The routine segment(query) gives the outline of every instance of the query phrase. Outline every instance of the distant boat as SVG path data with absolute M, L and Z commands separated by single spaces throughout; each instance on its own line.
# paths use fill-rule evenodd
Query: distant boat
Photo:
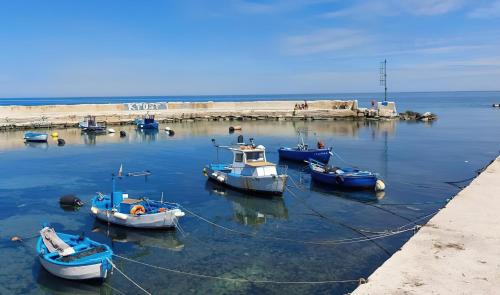
M 153 115 L 147 115 L 142 119 L 139 118 L 135 119 L 135 123 L 138 129 L 158 129 L 158 124 L 155 120 L 155 116 Z
M 299 138 L 299 142 L 296 147 L 291 148 L 287 147 L 280 147 L 278 150 L 279 158 L 282 160 L 300 161 L 301 162 L 307 161 L 309 159 L 313 159 L 322 162 L 327 163 L 330 158 L 330 149 L 324 147 L 324 144 L 319 140 L 317 148 L 311 148 L 306 144 L 305 144 L 302 136 L 300 132 L 298 134 Z
M 24 138 L 26 142 L 47 142 L 48 136 L 48 134 L 47 133 L 29 132 L 25 132 L 24 134 Z
M 97 279 L 106 279 L 112 268 L 111 261 L 113 253 L 109 246 L 94 241 L 88 238 L 81 236 L 62 233 L 56 233 L 54 229 L 49 227 L 44 227 L 40 232 L 40 237 L 37 242 L 36 249 L 42 266 L 49 272 L 54 275 L 62 278 L 74 280 Z
M 369 171 L 364 171 L 352 168 L 346 168 L 330 167 L 326 164 L 310 159 L 309 162 L 309 167 L 311 171 L 311 176 L 312 180 L 336 187 L 348 189 L 367 189 L 382 190 L 386 187 L 380 179 L 379 181 L 376 174 Z
M 89 115 L 85 117 L 83 121 L 79 122 L 79 127 L 82 131 L 87 132 L 104 133 L 108 130 L 105 123 L 99 123 L 96 121 L 96 117 L 91 115 Z
M 227 185 L 231 187 L 245 191 L 260 193 L 264 193 L 281 195 L 284 192 L 286 181 L 288 177 L 287 173 L 278 174 L 277 167 L 274 163 L 267 162 L 265 151 L 265 147 L 261 145 L 255 146 L 252 139 L 250 144 L 246 144 L 242 143 L 232 147 L 226 146 L 222 147 L 230 150 L 233 154 L 233 164 L 209 164 L 204 169 L 204 174 L 210 179 L 219 183 Z
M 113 192 L 109 195 L 98 193 L 92 200 L 91 213 L 98 219 L 115 224 L 128 227 L 141 228 L 175 228 L 179 218 L 186 214 L 181 210 L 179 204 L 153 200 L 143 197 L 140 199 L 129 198 L 128 194 L 121 192 L 115 190 L 115 179 L 113 176 Z

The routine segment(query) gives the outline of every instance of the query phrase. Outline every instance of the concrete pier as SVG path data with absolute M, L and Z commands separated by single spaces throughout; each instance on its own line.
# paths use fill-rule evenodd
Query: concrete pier
M 500 156 L 488 166 L 469 186 L 464 189 L 424 226 L 397 252 L 370 276 L 367 283 L 359 286 L 352 294 L 358 295 L 363 294 L 500 294 Z

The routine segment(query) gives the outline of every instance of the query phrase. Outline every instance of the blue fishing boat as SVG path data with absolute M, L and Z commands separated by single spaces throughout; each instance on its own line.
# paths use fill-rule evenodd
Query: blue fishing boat
M 91 213 L 98 219 L 107 222 L 123 226 L 137 228 L 176 228 L 178 223 L 178 219 L 186 214 L 180 209 L 180 205 L 175 203 L 163 202 L 163 196 L 161 201 L 152 200 L 145 197 L 138 199 L 130 198 L 128 194 L 115 190 L 115 178 L 113 175 L 113 186 L 112 193 L 108 195 L 99 192 L 92 200 Z M 119 174 L 121 177 L 121 167 Z
M 46 133 L 33 132 L 29 131 L 24 133 L 24 140 L 27 142 L 47 142 L 48 136 L 48 134 Z
M 344 168 L 332 167 L 320 162 L 311 159 L 308 161 L 312 180 L 336 187 L 347 189 L 373 189 L 377 191 L 384 190 L 385 186 L 381 179 L 380 181 L 376 174 L 369 171 L 364 171 L 353 168 Z
M 287 178 L 286 170 L 286 166 L 281 166 L 285 171 L 284 173 L 278 173 L 277 165 L 266 160 L 265 147 L 261 145 L 255 146 L 251 138 L 251 144 L 247 144 L 241 143 L 234 146 L 215 146 L 218 148 L 225 148 L 233 153 L 233 164 L 221 164 L 219 163 L 207 165 L 203 170 L 204 175 L 216 182 L 241 190 L 250 192 L 281 195 L 284 191 Z
M 143 119 L 137 118 L 135 119 L 135 123 L 138 129 L 153 129 L 157 130 L 159 125 L 158 124 L 155 120 L 155 116 L 153 115 L 146 115 Z
M 40 232 L 40 237 L 37 242 L 36 249 L 41 264 L 47 271 L 56 276 L 67 279 L 75 280 L 98 279 L 104 280 L 108 275 L 112 268 L 111 260 L 113 253 L 109 246 L 94 241 L 81 235 L 73 235 L 62 233 L 56 233 L 54 229 L 49 227 L 44 227 Z
M 303 162 L 309 159 L 313 159 L 317 161 L 324 162 L 328 162 L 330 158 L 330 149 L 324 147 L 324 144 L 319 140 L 317 144 L 317 148 L 311 148 L 306 144 L 305 144 L 302 136 L 300 132 L 298 134 L 299 138 L 299 142 L 296 147 L 291 148 L 287 147 L 280 147 L 278 150 L 279 158 L 282 160 L 298 161 Z

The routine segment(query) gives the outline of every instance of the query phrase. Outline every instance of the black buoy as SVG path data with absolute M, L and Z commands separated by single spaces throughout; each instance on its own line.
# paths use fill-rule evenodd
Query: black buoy
M 237 138 L 237 143 L 239 144 L 243 144 L 244 142 L 244 140 L 243 135 L 239 135 Z
M 57 140 L 58 146 L 64 146 L 65 144 L 65 140 L 63 139 L 59 139 Z
M 235 131 L 235 128 L 232 126 L 229 127 L 229 132 L 232 133 Z
M 169 129 L 168 134 L 170 137 L 175 135 L 175 131 L 174 130 L 170 130 Z
M 59 202 L 61 206 L 75 207 L 79 207 L 83 206 L 83 203 L 79 198 L 74 195 L 65 195 L 60 198 Z
M 126 137 L 126 132 L 122 130 L 120 132 L 120 137 Z

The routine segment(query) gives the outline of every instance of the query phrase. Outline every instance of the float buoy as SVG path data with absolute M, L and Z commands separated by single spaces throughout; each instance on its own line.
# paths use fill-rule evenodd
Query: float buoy
M 135 205 L 135 207 L 134 205 L 130 211 L 130 214 L 136 215 L 143 214 L 145 213 L 145 209 L 144 206 L 140 205 Z
M 126 137 L 126 132 L 122 130 L 121 132 L 120 130 L 120 137 Z
M 64 146 L 65 144 L 65 140 L 63 139 L 59 139 L 57 140 L 58 146 Z
M 236 126 L 230 126 L 229 128 L 229 132 L 232 133 L 237 130 L 241 131 L 242 129 L 242 127 L 238 125 Z
M 58 137 L 58 132 L 54 132 L 50 135 L 53 137 Z
M 385 183 L 381 180 L 380 179 L 376 181 L 375 187 L 375 191 L 384 191 L 385 189 Z
M 61 197 L 59 201 L 60 205 L 65 206 L 78 207 L 83 206 L 83 202 L 77 197 L 73 195 L 65 195 Z
M 109 128 L 108 131 L 110 133 L 115 133 L 116 132 L 113 128 Z

